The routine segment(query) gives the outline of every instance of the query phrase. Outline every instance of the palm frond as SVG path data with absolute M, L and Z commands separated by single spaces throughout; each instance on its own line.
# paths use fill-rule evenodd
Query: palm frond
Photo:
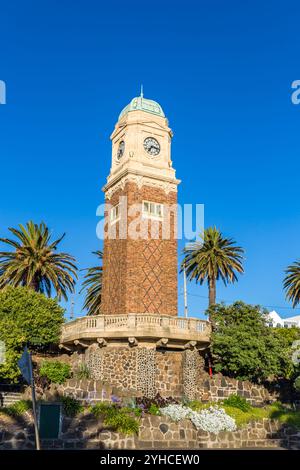
M 96 266 L 84 269 L 84 271 L 88 271 L 84 277 L 84 280 L 80 293 L 85 290 L 85 299 L 84 303 L 83 308 L 88 310 L 88 315 L 96 315 L 100 314 L 101 302 L 102 280 L 102 266 L 98 265 L 100 266 Z M 99 250 L 92 253 L 97 256 L 100 261 L 103 257 L 103 252 Z
M 296 261 L 296 262 L 288 267 L 285 272 L 286 276 L 283 282 L 283 286 L 286 291 L 286 298 L 292 302 L 293 309 L 300 301 L 300 261 Z
M 67 292 L 74 292 L 75 282 L 77 278 L 77 270 L 75 258 L 68 254 L 63 252 L 59 253 L 56 252 L 58 244 L 61 242 L 65 234 L 51 243 L 51 235 L 48 228 L 43 221 L 38 225 L 32 221 L 28 221 L 25 226 L 20 224 L 18 228 L 9 227 L 9 231 L 14 235 L 16 239 L 1 238 L 0 241 L 16 249 L 10 252 L 4 251 L 0 251 L 0 289 L 9 284 L 15 286 L 21 285 L 30 287 L 37 291 L 44 293 L 50 296 L 53 289 L 60 300 L 63 297 L 67 301 Z

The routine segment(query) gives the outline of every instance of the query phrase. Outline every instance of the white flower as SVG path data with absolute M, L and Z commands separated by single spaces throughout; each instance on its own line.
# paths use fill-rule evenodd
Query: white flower
M 207 409 L 204 409 L 198 412 L 194 411 L 190 408 L 182 405 L 177 405 L 171 404 L 164 408 L 160 409 L 162 415 L 166 416 L 176 422 L 177 422 L 183 419 L 190 419 L 197 429 L 211 432 L 217 434 L 221 431 L 236 431 L 236 424 L 234 419 L 227 415 L 224 409 L 217 406 L 212 406 Z
M 234 419 L 227 414 L 223 408 L 219 408 L 216 406 L 205 409 L 198 412 L 192 412 L 190 418 L 193 423 L 197 429 L 199 429 L 217 434 L 221 431 L 236 431 L 236 424 Z
M 190 408 L 175 404 L 171 404 L 166 407 L 160 409 L 162 415 L 166 416 L 173 420 L 177 422 L 183 419 L 188 418 L 192 411 Z

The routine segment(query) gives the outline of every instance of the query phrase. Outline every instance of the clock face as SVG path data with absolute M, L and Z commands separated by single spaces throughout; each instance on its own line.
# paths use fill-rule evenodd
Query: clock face
M 149 137 L 144 140 L 144 149 L 152 156 L 157 156 L 160 152 L 160 145 L 158 141 L 155 138 Z
M 120 160 L 122 157 L 124 153 L 125 149 L 125 142 L 123 141 L 122 140 L 119 144 L 119 145 L 117 153 L 117 160 Z

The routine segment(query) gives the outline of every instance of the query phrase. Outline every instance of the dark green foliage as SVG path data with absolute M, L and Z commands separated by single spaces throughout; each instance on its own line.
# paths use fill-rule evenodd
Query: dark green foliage
M 91 408 L 91 412 L 97 418 L 103 417 L 103 421 L 104 425 L 114 430 L 128 435 L 131 434 L 137 434 L 139 429 L 139 423 L 135 418 L 131 416 L 132 412 L 131 408 L 121 408 L 117 405 L 113 404 L 99 403 Z
M 143 411 L 147 412 L 151 412 L 149 411 L 151 407 L 153 411 L 157 408 L 162 408 L 167 406 L 170 404 L 178 404 L 179 402 L 175 399 L 171 397 L 164 398 L 160 396 L 159 392 L 154 398 L 142 397 L 137 397 L 136 400 L 136 406 L 140 407 Z M 156 407 L 155 409 L 154 406 Z
M 67 379 L 71 377 L 71 369 L 70 365 L 62 362 L 56 361 L 43 361 L 39 370 L 39 375 L 42 377 L 46 377 L 50 382 L 58 384 L 63 384 Z
M 79 401 L 72 397 L 68 396 L 65 396 L 61 398 L 61 400 L 63 405 L 63 409 L 66 416 L 70 417 L 74 417 L 78 414 L 84 411 L 84 407 Z
M 294 383 L 294 387 L 297 392 L 300 392 L 300 376 L 299 376 L 295 379 Z
M 234 394 L 233 394 L 223 401 L 224 404 L 232 407 L 237 408 L 244 412 L 246 412 L 250 411 L 251 407 L 251 406 L 246 400 L 246 399 L 238 395 Z
M 214 305 L 208 309 L 213 328 L 211 349 L 213 360 L 213 364 L 215 372 L 221 372 L 226 375 L 244 380 L 250 380 L 260 382 L 267 380 L 271 380 L 282 377 L 290 377 L 294 369 L 291 359 L 291 351 L 286 347 L 287 343 L 286 339 L 281 338 L 274 329 L 266 326 L 266 318 L 267 312 L 262 310 L 259 306 L 254 306 L 246 304 L 242 302 L 237 302 L 228 306 L 221 304 Z
M 21 287 L 16 288 L 8 286 L 0 292 L 0 340 L 5 343 L 6 351 L 6 360 L 4 364 L 0 364 L 0 381 L 6 381 L 17 382 L 20 373 L 17 362 L 25 345 L 28 345 L 30 349 L 38 348 L 44 348 L 59 341 L 60 329 L 64 319 L 64 309 L 60 307 L 55 299 L 50 299 L 41 294 L 36 292 L 29 288 Z

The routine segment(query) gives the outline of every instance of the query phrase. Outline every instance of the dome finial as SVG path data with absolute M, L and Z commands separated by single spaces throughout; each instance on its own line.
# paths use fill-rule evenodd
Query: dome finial
M 142 99 L 144 95 L 143 92 L 143 84 L 141 84 L 141 89 L 140 96 Z

